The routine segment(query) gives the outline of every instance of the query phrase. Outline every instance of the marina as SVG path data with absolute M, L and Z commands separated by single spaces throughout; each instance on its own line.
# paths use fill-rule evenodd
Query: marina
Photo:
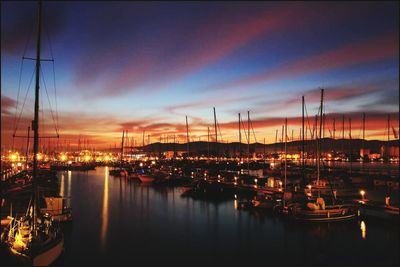
M 355 3 L 250 3 L 238 2 L 231 6 L 223 2 L 153 3 L 55 3 L 39 1 L 25 4 L 6 2 L 3 7 L 14 12 L 4 13 L 7 30 L 3 42 L 9 46 L 2 52 L 7 59 L 7 78 L 2 86 L 1 104 L 0 261 L 4 266 L 131 266 L 399 266 L 399 177 L 400 151 L 398 76 L 398 33 L 398 3 L 365 3 L 362 8 Z M 344 29 L 344 24 L 328 12 L 335 9 L 353 30 L 351 37 Z M 15 73 L 17 61 L 14 52 L 23 49 L 19 76 Z M 61 77 L 56 74 L 55 61 L 61 58 Z M 29 36 L 23 48 L 19 31 Z M 316 38 L 308 29 L 325 36 Z M 331 33 L 319 27 L 336 28 Z M 28 24 L 32 27 L 30 34 L 24 30 Z M 58 79 L 63 89 L 57 93 Z M 30 67 L 32 71 L 28 80 L 26 72 Z M 286 47 L 294 41 L 296 47 Z

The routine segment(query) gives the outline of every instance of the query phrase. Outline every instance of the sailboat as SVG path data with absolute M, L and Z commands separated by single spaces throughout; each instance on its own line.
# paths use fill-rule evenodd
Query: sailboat
M 356 206 L 349 204 L 335 204 L 339 202 L 335 194 L 332 189 L 332 203 L 327 204 L 319 191 L 317 197 L 313 197 L 311 193 L 305 194 L 302 200 L 290 204 L 284 209 L 284 213 L 295 219 L 307 221 L 318 222 L 340 221 L 353 219 L 356 217 L 357 211 Z M 320 185 L 320 162 L 321 157 L 320 140 L 317 134 L 317 176 L 316 185 Z M 321 93 L 320 116 L 321 116 L 319 128 L 319 136 L 321 136 L 322 126 L 323 96 L 324 90 L 321 88 Z
M 32 195 L 26 212 L 24 216 L 17 218 L 10 216 L 10 222 L 7 230 L 2 233 L 1 240 L 12 257 L 21 263 L 36 266 L 47 266 L 51 264 L 61 255 L 64 245 L 64 239 L 63 234 L 57 224 L 54 223 L 51 215 L 47 213 L 40 215 L 39 204 L 38 178 L 39 174 L 38 169 L 38 158 L 37 160 L 39 137 L 39 97 L 40 65 L 40 59 L 42 3 L 39 0 L 38 7 L 37 40 L 36 63 L 36 77 L 35 96 L 34 119 L 32 123 L 34 134 L 34 146 L 33 173 L 32 180 L 33 186 Z

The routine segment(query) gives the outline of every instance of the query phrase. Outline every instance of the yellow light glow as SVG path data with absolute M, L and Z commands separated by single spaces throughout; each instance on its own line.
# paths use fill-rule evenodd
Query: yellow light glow
M 88 161 L 92 158 L 88 155 L 85 155 L 84 160 L 86 161 Z
M 65 161 L 67 158 L 68 157 L 64 154 L 62 154 L 60 158 L 62 160 L 60 161 Z
M 361 221 L 360 226 L 361 234 L 363 239 L 366 239 L 366 225 L 364 221 Z
M 360 190 L 360 194 L 362 199 L 364 199 L 364 197 L 366 193 L 364 190 Z
M 18 154 L 16 153 L 14 153 L 10 155 L 10 160 L 12 161 L 16 161 L 18 157 Z
M 42 160 L 43 158 L 43 157 L 39 152 L 36 157 L 37 157 L 37 160 Z

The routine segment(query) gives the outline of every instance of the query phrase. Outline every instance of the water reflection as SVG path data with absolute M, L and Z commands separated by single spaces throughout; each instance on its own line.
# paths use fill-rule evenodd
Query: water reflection
M 68 189 L 67 196 L 70 197 L 71 197 L 71 183 L 72 175 L 72 171 L 69 170 L 68 173 L 68 185 L 67 183 Z
M 65 180 L 64 173 L 61 174 L 60 190 L 60 196 L 64 197 L 65 195 L 65 188 L 64 184 Z
M 108 188 L 109 172 L 108 167 L 105 167 L 104 180 L 104 187 L 103 200 L 102 217 L 101 236 L 101 238 L 102 248 L 105 249 L 106 240 L 106 236 L 108 224 L 108 193 L 109 189 Z
M 89 171 L 85 177 L 81 172 L 72 171 L 72 201 L 77 204 L 73 206 L 75 216 L 71 232 L 65 233 L 66 241 L 66 252 L 63 256 L 62 266 L 75 265 L 129 265 L 133 262 L 148 266 L 161 265 L 187 266 L 194 262 L 199 266 L 209 264 L 231 266 L 261 265 L 266 259 L 260 256 L 268 252 L 268 262 L 289 266 L 298 265 L 317 266 L 325 264 L 328 260 L 335 259 L 330 265 L 339 265 L 345 259 L 356 258 L 360 261 L 358 265 L 378 262 L 382 265 L 396 265 L 398 261 L 397 253 L 399 249 L 398 226 L 383 227 L 382 223 L 368 220 L 322 224 L 310 224 L 294 222 L 271 213 L 253 212 L 234 208 L 239 204 L 239 195 L 230 200 L 211 200 L 207 198 L 194 199 L 187 197 L 181 197 L 182 189 L 143 184 L 109 176 L 109 168 L 99 167 L 94 171 Z M 369 236 L 366 240 L 366 223 L 368 223 Z M 67 173 L 64 174 L 65 183 L 67 183 Z M 69 186 L 65 184 L 65 194 Z M 375 251 L 368 254 L 364 251 Z
M 363 239 L 365 240 L 366 238 L 366 225 L 364 221 L 362 221 L 361 220 L 360 227 L 362 238 Z

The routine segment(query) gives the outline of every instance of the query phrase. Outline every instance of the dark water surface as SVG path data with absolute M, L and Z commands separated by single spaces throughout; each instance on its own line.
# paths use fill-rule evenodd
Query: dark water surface
M 235 200 L 215 202 L 181 197 L 181 188 L 146 186 L 109 176 L 107 167 L 98 167 L 95 171 L 83 172 L 59 172 L 61 184 L 60 193 L 71 198 L 73 213 L 73 222 L 64 226 L 65 238 L 65 251 L 57 265 L 165 265 L 172 266 L 208 265 L 275 266 L 279 265 L 294 266 L 316 265 L 321 266 L 383 266 L 399 264 L 399 228 L 397 224 L 374 220 L 357 221 L 337 223 L 313 224 L 295 223 L 273 215 L 255 213 L 235 209 Z

